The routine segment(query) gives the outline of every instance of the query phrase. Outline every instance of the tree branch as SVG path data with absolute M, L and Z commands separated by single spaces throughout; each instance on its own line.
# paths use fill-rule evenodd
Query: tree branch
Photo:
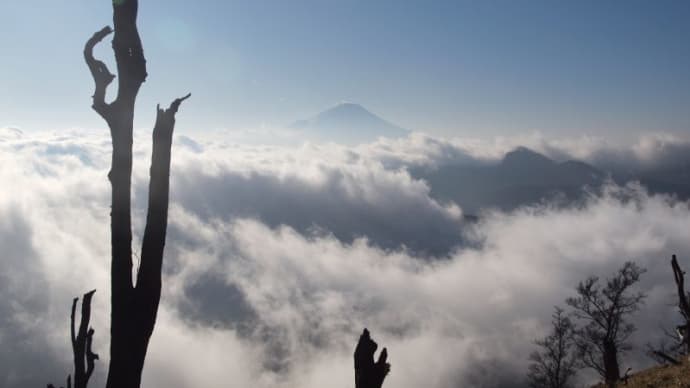
M 148 331 L 152 332 L 156 317 L 156 313 L 160 298 L 162 262 L 166 235 L 169 200 L 169 184 L 172 141 L 175 123 L 175 115 L 183 101 L 189 98 L 191 94 L 174 100 L 168 109 L 164 110 L 157 106 L 157 116 L 152 137 L 153 144 L 150 174 L 149 199 L 145 231 L 142 244 L 141 263 L 137 276 L 136 291 L 139 305 L 143 310 L 144 324 Z
M 686 292 L 684 288 L 684 277 L 685 273 L 680 267 L 677 260 L 676 255 L 672 255 L 672 267 L 674 274 L 674 279 L 677 286 L 678 295 L 679 299 L 679 307 L 682 312 L 688 316 L 690 316 L 690 305 L 688 304 Z
M 665 361 L 674 365 L 680 365 L 681 363 L 677 360 L 661 351 L 657 350 L 652 350 L 651 349 L 650 354 L 656 357 L 653 357 Z
M 93 50 L 96 45 L 102 41 L 105 37 L 113 32 L 110 26 L 107 26 L 94 34 L 87 42 L 84 49 L 84 57 L 94 79 L 95 83 L 95 91 L 93 97 L 93 103 L 92 108 L 98 113 L 107 121 L 109 120 L 108 104 L 104 101 L 107 88 L 115 77 L 108 69 L 105 63 L 94 58 L 93 54 Z

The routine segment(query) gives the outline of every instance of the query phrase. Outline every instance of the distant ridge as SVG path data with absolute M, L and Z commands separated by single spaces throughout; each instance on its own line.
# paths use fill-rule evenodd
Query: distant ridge
M 447 165 L 429 169 L 425 168 L 411 169 L 412 176 L 427 181 L 431 188 L 431 194 L 434 198 L 444 201 L 454 201 L 466 211 L 474 213 L 487 208 L 499 208 L 505 210 L 511 210 L 524 205 L 534 204 L 546 199 L 559 197 L 569 203 L 585 196 L 587 188 L 599 188 L 606 180 L 608 174 L 584 162 L 572 160 L 560 163 L 525 147 L 519 147 L 507 153 L 499 163 L 488 165 Z
M 306 120 L 299 120 L 290 125 L 291 128 L 299 130 L 309 138 L 321 141 L 332 141 L 347 144 L 356 144 L 373 141 L 380 137 L 395 138 L 407 136 L 409 131 L 381 118 L 360 105 L 353 103 L 341 103 Z

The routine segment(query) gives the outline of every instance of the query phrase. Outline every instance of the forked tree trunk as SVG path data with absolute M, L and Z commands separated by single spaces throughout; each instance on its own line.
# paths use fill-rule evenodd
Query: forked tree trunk
M 95 92 L 93 98 L 93 109 L 101 115 L 110 128 L 113 148 L 111 171 L 108 175 L 112 187 L 111 238 L 112 259 L 111 266 L 111 331 L 110 362 L 107 381 L 107 388 L 138 388 L 140 384 L 148 343 L 154 329 L 161 291 L 161 271 L 167 224 L 170 162 L 172 138 L 176 113 L 180 105 L 189 95 L 175 100 L 167 110 L 158 108 L 156 122 L 153 134 L 153 146 L 148 210 L 139 269 L 134 284 L 132 279 L 131 184 L 134 108 L 138 92 L 147 75 L 145 57 L 136 24 L 139 0 L 113 0 L 114 22 L 114 33 L 113 46 L 119 75 L 117 98 L 111 103 L 105 103 L 105 91 L 114 78 L 104 63 L 93 57 L 93 47 L 113 31 L 109 26 L 94 34 L 86 44 L 84 55 L 95 81 Z

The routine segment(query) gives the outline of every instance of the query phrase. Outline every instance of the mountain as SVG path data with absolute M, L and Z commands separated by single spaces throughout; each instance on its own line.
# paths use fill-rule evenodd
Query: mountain
M 484 208 L 497 208 L 505 210 L 511 210 L 523 205 L 533 204 L 545 199 L 558 198 L 562 200 L 571 201 L 581 198 L 587 188 L 595 188 L 601 186 L 606 179 L 607 174 L 588 164 L 577 161 L 556 162 L 545 156 L 524 147 L 519 147 L 505 155 L 499 164 L 483 165 L 446 165 L 434 169 L 424 168 L 411 169 L 410 173 L 416 178 L 426 180 L 431 189 L 431 195 L 438 200 L 455 202 L 467 212 L 475 213 Z
M 512 185 L 547 187 L 568 187 L 572 186 L 579 187 L 586 185 L 594 185 L 602 182 L 605 178 L 606 174 L 594 167 L 583 162 L 571 160 L 562 163 L 558 163 L 543 155 L 523 147 L 519 147 L 515 150 L 507 153 L 495 171 L 505 184 Z
M 396 138 L 406 136 L 409 131 L 387 121 L 372 113 L 360 105 L 352 103 L 341 103 L 309 119 L 296 121 L 289 127 L 301 131 L 306 137 L 319 141 L 332 141 L 347 144 L 356 144 L 373 141 L 380 137 Z

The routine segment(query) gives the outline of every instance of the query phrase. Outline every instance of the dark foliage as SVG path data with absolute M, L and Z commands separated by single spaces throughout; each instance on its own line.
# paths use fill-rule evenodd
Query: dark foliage
M 575 356 L 575 347 L 573 335 L 575 328 L 573 322 L 564 314 L 564 310 L 556 306 L 552 318 L 552 332 L 547 336 L 534 342 L 540 348 L 529 355 L 531 363 L 527 376 L 527 381 L 530 387 L 535 388 L 569 388 L 573 386 L 572 381 L 577 371 L 577 360 Z
M 585 325 L 575 330 L 574 338 L 579 360 L 583 366 L 596 370 L 604 380 L 608 386 L 613 387 L 620 379 L 619 355 L 631 349 L 628 339 L 635 330 L 635 326 L 627 320 L 628 316 L 637 311 L 645 298 L 645 294 L 632 292 L 631 287 L 638 282 L 641 275 L 645 270 L 631 262 L 626 262 L 622 268 L 602 286 L 598 277 L 591 277 L 578 284 L 576 297 L 567 298 L 566 303 L 573 308 L 573 315 Z

